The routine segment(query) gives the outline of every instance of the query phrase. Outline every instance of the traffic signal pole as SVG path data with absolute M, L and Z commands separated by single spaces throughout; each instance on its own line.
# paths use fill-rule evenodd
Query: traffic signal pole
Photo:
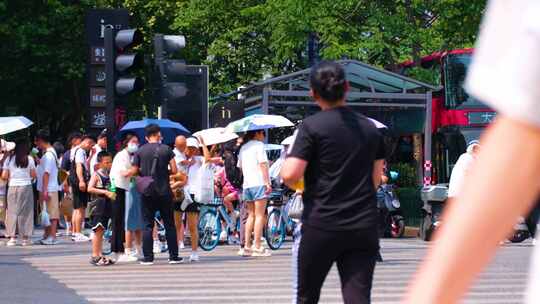
M 159 87 L 157 88 L 156 93 L 157 104 L 159 104 L 158 111 L 158 119 L 166 118 L 167 108 L 167 103 L 162 101 L 161 90 L 163 85 L 163 81 L 162 76 L 164 75 L 163 71 L 164 49 L 164 42 L 162 34 L 154 34 L 154 54 L 155 64 L 154 68 L 156 69 L 159 80 L 155 83 L 157 83 Z
M 114 40 L 115 36 L 115 30 L 106 26 L 104 33 L 105 61 L 106 65 L 105 66 L 106 81 L 105 79 L 106 99 L 106 127 L 108 131 L 108 135 L 109 149 L 113 148 L 113 138 L 110 138 L 116 130 L 114 115 L 115 113 L 115 85 L 116 81 L 115 72 L 115 67 L 116 49 Z

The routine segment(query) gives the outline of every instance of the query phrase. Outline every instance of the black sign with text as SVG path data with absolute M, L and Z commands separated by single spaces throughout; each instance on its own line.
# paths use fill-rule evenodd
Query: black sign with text
M 240 101 L 220 101 L 213 105 L 211 109 L 210 116 L 210 127 L 225 127 L 231 122 L 243 118 L 245 114 L 244 107 L 244 102 Z
M 105 128 L 107 124 L 107 120 L 115 120 L 115 113 L 110 111 L 106 112 L 106 94 L 104 89 L 106 76 L 105 69 L 105 59 L 104 36 L 106 28 L 112 28 L 117 30 L 128 29 L 130 17 L 128 9 L 91 9 L 86 12 L 85 26 L 86 40 L 88 48 L 87 72 L 88 84 L 88 105 L 91 107 L 88 121 L 90 122 L 88 127 L 93 128 Z

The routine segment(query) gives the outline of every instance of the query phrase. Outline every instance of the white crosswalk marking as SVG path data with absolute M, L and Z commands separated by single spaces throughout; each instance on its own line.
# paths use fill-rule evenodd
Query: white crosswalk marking
M 235 256 L 237 247 L 221 246 L 210 253 L 201 253 L 201 262 L 181 265 L 167 265 L 166 255 L 159 255 L 154 266 L 143 266 L 136 264 L 126 264 L 107 267 L 95 267 L 88 263 L 89 258 L 87 252 L 68 256 L 61 254 L 24 258 L 32 265 L 52 278 L 72 289 L 79 295 L 94 303 L 287 303 L 291 303 L 291 270 L 290 242 L 284 248 L 275 252 L 271 258 L 242 258 Z M 407 283 L 418 266 L 428 245 L 420 241 L 411 239 L 383 241 L 383 255 L 385 262 L 377 265 L 372 295 L 373 303 L 385 304 L 390 303 L 397 303 L 406 291 Z M 528 269 L 514 269 L 506 264 L 496 262 L 481 275 L 479 280 L 470 291 L 464 303 L 498 304 L 521 303 L 523 296 Z M 334 267 L 328 276 L 322 291 L 320 303 L 342 303 L 339 277 Z M 517 248 L 507 247 L 502 252 L 510 251 Z

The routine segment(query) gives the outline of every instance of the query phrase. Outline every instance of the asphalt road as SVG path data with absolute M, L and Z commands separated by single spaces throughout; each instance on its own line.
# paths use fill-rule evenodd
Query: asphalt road
M 237 248 L 232 246 L 220 246 L 211 253 L 201 253 L 201 262 L 192 264 L 168 265 L 166 254 L 159 255 L 154 266 L 143 266 L 136 264 L 115 265 L 105 268 L 91 266 L 88 262 L 90 244 L 74 244 L 65 239 L 62 244 L 51 247 L 39 246 L 7 248 L 0 246 L 0 303 L 18 304 L 35 303 L 191 303 L 291 303 L 291 242 L 287 243 L 270 258 L 240 258 L 235 255 Z M 529 258 L 532 248 L 532 244 L 528 241 L 521 244 L 508 244 L 502 247 L 496 258 L 471 290 L 464 303 L 506 304 L 521 303 L 526 281 Z M 416 239 L 382 240 L 382 251 L 385 261 L 377 266 L 372 297 L 374 303 L 397 303 L 404 293 L 408 281 L 422 259 L 428 244 Z M 342 303 L 338 274 L 334 267 L 329 275 L 322 291 L 321 303 Z M 182 256 L 187 256 L 189 252 L 183 251 Z

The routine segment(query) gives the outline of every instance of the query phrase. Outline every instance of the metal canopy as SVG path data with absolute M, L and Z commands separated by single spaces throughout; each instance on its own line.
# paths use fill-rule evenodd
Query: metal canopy
M 346 77 L 349 82 L 351 89 L 347 96 L 348 105 L 352 107 L 360 107 L 364 109 L 392 111 L 398 114 L 407 110 L 425 110 L 424 133 L 424 158 L 425 166 L 424 179 L 426 183 L 431 181 L 431 142 L 432 92 L 443 88 L 432 85 L 355 60 L 341 60 L 337 62 L 344 66 Z M 271 114 L 278 107 L 286 107 L 285 116 L 291 107 L 311 108 L 316 107 L 309 94 L 309 79 L 310 69 L 305 69 L 300 71 L 256 82 L 244 88 L 214 97 L 212 101 L 242 99 L 245 103 L 246 116 L 253 113 Z

